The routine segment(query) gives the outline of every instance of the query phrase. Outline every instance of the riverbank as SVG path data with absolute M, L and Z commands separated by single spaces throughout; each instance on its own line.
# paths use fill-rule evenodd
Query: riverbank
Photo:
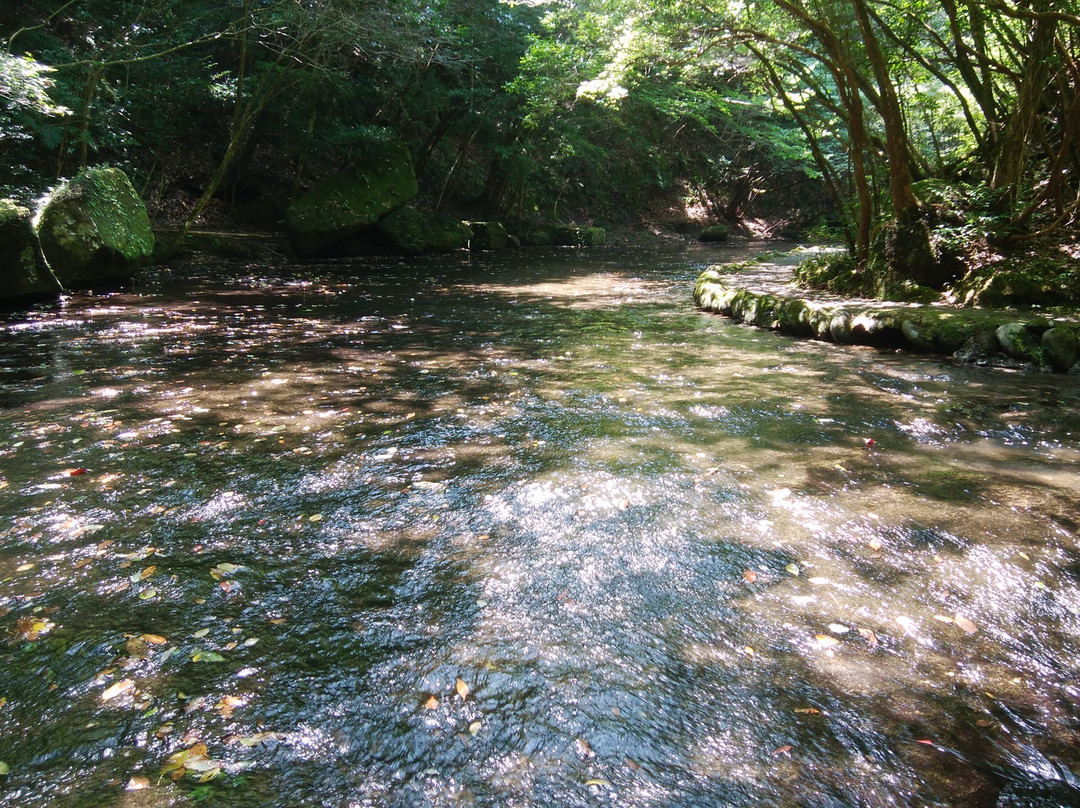
M 794 267 L 808 256 L 804 250 L 780 255 L 766 255 L 755 261 L 710 267 L 696 280 L 694 302 L 703 310 L 719 313 L 739 322 L 804 338 L 951 356 L 969 363 L 1034 370 L 1048 370 L 1080 374 L 1077 331 L 1080 321 L 1075 315 L 991 308 L 962 308 L 941 303 L 915 304 L 845 297 L 797 288 L 794 283 Z

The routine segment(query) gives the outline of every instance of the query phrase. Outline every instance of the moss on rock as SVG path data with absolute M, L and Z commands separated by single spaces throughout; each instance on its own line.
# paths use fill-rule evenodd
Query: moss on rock
M 860 344 L 947 354 L 966 361 L 1017 366 L 1034 363 L 1062 371 L 1075 367 L 1080 351 L 1077 323 L 1061 318 L 1055 321 L 1039 316 L 1018 323 L 1015 312 L 977 310 L 925 305 L 868 304 L 862 301 L 824 303 L 791 296 L 752 291 L 728 282 L 717 267 L 702 272 L 695 286 L 694 299 L 700 308 L 729 316 L 737 322 L 778 330 L 794 336 L 809 337 L 845 344 Z
M 377 222 L 386 214 L 398 208 L 417 195 L 418 187 L 409 151 L 406 145 L 396 141 L 373 145 L 364 161 L 323 181 L 289 207 L 286 216 L 289 235 L 295 250 L 300 256 L 311 256 L 324 252 Z
M 8 199 L 0 199 L 0 280 L 0 302 L 16 302 L 45 299 L 58 296 L 62 289 L 61 284 L 47 266 L 32 224 L 32 215 L 30 210 Z
M 145 206 L 124 172 L 114 168 L 86 170 L 53 194 L 42 211 L 37 230 L 43 252 L 54 274 L 67 288 L 87 288 L 120 284 L 130 279 L 135 270 L 152 259 L 155 241 Z

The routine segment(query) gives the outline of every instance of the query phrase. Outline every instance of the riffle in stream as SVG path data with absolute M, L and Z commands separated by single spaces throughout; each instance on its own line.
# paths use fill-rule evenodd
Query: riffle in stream
M 158 273 L 135 293 L 73 299 L 0 322 L 0 762 L 0 806 L 630 806 L 1060 806 L 1080 804 L 1080 554 L 1077 540 L 1080 379 L 951 365 L 936 359 L 793 340 L 693 310 L 691 288 L 704 265 L 748 256 L 736 248 L 671 252 L 567 251 L 403 263 L 271 267 L 194 263 Z

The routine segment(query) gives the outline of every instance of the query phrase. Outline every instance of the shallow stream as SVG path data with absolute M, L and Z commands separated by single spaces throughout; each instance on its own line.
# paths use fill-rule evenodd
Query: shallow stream
M 196 263 L 159 271 L 131 294 L 76 298 L 0 320 L 0 755 L 0 806 L 573 806 L 1078 806 L 1080 798 L 1080 378 L 958 366 L 939 359 L 793 340 L 693 310 L 692 283 L 706 264 L 744 259 L 759 247 L 676 251 L 554 251 L 383 264 L 284 266 Z

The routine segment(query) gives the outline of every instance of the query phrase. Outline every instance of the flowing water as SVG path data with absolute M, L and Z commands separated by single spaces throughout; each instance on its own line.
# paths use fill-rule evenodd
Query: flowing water
M 1063 806 L 1080 804 L 1080 475 L 1080 379 L 954 365 L 938 359 L 792 340 L 693 310 L 692 282 L 705 264 L 749 253 L 730 251 L 566 251 L 412 262 L 270 267 L 199 263 L 160 271 L 136 293 L 72 299 L 0 322 L 0 771 L 0 805 L 7 806 L 811 806 Z

